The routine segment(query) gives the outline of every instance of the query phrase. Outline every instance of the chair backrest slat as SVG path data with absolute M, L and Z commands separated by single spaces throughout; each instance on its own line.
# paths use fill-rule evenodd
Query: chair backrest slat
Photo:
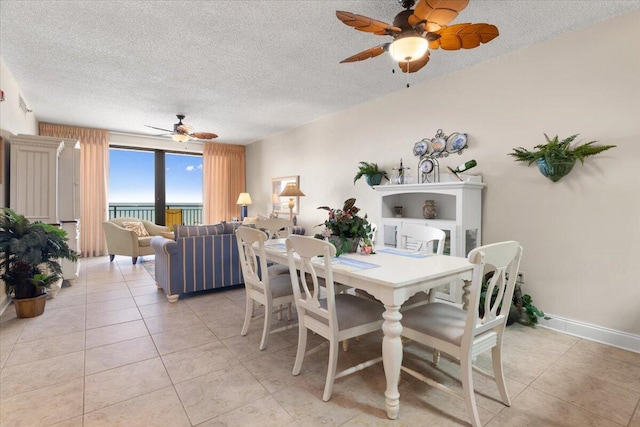
M 522 253 L 522 248 L 517 241 L 507 241 L 483 246 L 472 250 L 468 258 L 471 263 L 475 264 L 472 282 L 469 288 L 469 310 L 472 310 L 467 319 L 467 329 L 474 329 L 473 333 L 467 334 L 471 339 L 484 331 L 498 327 L 504 327 L 508 316 Z M 481 296 L 484 291 L 485 300 L 481 304 Z
M 257 222 L 255 225 L 257 229 L 265 231 L 269 237 L 269 239 L 278 238 L 286 238 L 292 231 L 293 226 L 293 222 L 289 220 L 282 218 L 269 218 Z
M 253 287 L 261 289 L 263 293 L 267 293 L 269 281 L 264 244 L 267 239 L 266 233 L 250 227 L 241 226 L 236 231 L 236 236 L 240 258 L 240 262 L 245 283 L 245 287 L 249 288 Z
M 328 320 L 330 326 L 337 325 L 337 318 L 335 306 L 335 295 L 333 273 L 331 262 L 336 253 L 335 246 L 328 242 L 310 237 L 295 235 L 290 235 L 286 241 L 287 252 L 294 295 L 297 307 Z M 324 274 L 325 287 L 321 287 L 326 292 L 327 307 L 323 308 L 320 303 L 321 288 L 316 269 L 320 259 Z M 300 263 L 299 269 L 297 272 L 296 257 L 299 257 Z M 298 313 L 302 317 L 306 313 Z
M 378 227 L 377 226 L 375 223 L 370 222 L 370 231 L 368 235 L 371 242 L 371 245 L 375 246 L 376 239 Z

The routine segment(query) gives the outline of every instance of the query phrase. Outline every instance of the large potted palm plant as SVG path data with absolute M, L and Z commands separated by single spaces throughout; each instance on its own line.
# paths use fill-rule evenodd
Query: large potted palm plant
M 53 225 L 36 222 L 32 223 L 25 217 L 7 208 L 3 208 L 0 217 L 0 264 L 4 272 L 0 277 L 5 282 L 7 294 L 11 297 L 14 303 L 18 317 L 34 317 L 42 314 L 47 295 L 45 290 L 61 279 L 62 270 L 58 261 L 61 259 L 76 260 L 78 255 L 68 247 L 65 231 Z

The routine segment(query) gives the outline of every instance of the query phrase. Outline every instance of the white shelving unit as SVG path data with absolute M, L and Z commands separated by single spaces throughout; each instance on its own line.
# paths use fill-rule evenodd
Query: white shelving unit
M 485 186 L 481 176 L 462 175 L 463 181 L 456 180 L 454 176 L 444 175 L 443 181 L 435 183 L 392 185 L 382 185 L 374 187 L 378 196 L 378 208 L 379 220 L 377 241 L 385 246 L 396 247 L 398 243 L 397 236 L 397 230 L 401 223 L 428 225 L 441 229 L 448 235 L 445 244 L 445 254 L 464 257 L 474 248 L 481 245 L 482 237 L 481 221 L 482 201 L 481 193 Z M 434 200 L 437 211 L 436 219 L 424 219 L 422 212 L 425 200 Z M 456 300 L 456 286 L 450 286 L 447 293 L 438 293 L 439 297 L 449 300 Z M 395 216 L 396 208 L 402 206 L 402 216 Z

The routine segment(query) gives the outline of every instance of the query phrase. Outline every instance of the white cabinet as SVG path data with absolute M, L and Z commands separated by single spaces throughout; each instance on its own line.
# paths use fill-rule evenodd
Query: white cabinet
M 394 247 L 398 244 L 397 231 L 401 223 L 407 223 L 429 225 L 443 230 L 447 235 L 444 254 L 465 257 L 474 248 L 481 245 L 482 238 L 481 219 L 482 190 L 485 186 L 480 176 L 463 176 L 464 181 L 457 180 L 452 176 L 442 176 L 448 180 L 435 183 L 392 185 L 382 185 L 374 187 L 378 196 L 378 211 L 379 219 L 377 244 Z M 426 200 L 434 200 L 437 212 L 435 219 L 425 219 L 423 215 L 423 207 Z M 447 299 L 455 299 L 455 287 L 450 287 L 447 294 L 438 294 Z
M 62 221 L 72 221 L 80 218 L 80 143 L 76 140 L 63 140 L 64 147 L 58 158 L 59 175 L 58 176 L 58 189 L 59 219 Z
M 44 223 L 60 225 L 67 233 L 70 248 L 79 252 L 80 185 L 80 145 L 78 140 L 64 140 L 59 138 L 29 135 L 18 135 L 10 138 L 10 182 L 9 207 L 32 221 L 39 221 Z M 62 262 L 64 280 L 72 280 L 78 277 L 79 263 L 66 261 Z
M 58 158 L 65 145 L 61 139 L 22 135 L 10 138 L 10 201 L 9 205 L 11 209 L 23 215 L 31 221 L 39 221 L 45 223 L 55 223 L 59 222 L 58 209 Z

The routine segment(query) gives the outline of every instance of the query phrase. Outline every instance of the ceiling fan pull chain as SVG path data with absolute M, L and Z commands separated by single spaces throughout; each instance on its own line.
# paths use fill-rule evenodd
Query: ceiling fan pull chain
M 409 80 L 410 66 L 411 62 L 407 62 L 407 68 L 406 77 L 407 81 L 406 86 L 408 88 L 410 87 Z

